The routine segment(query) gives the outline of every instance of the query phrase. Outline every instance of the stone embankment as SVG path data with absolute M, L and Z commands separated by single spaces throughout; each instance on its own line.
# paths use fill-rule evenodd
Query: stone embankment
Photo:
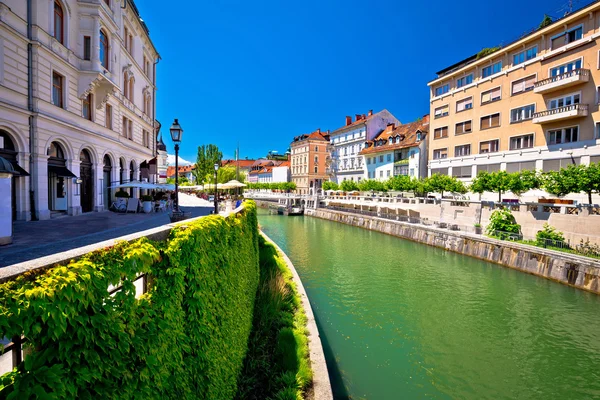
M 396 221 L 356 214 L 325 209 L 306 210 L 306 215 L 337 222 L 387 234 L 433 246 L 498 264 L 542 277 L 585 290 L 600 294 L 600 261 L 584 257 L 512 242 L 498 240 L 478 235 Z

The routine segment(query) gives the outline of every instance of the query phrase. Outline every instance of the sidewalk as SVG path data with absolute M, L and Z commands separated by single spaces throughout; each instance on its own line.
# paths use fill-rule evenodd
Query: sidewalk
M 69 250 L 98 242 L 115 238 L 156 227 L 170 223 L 168 212 L 146 214 L 142 213 L 119 214 L 112 212 L 101 212 L 99 213 L 88 213 L 78 216 L 33 222 L 16 221 L 13 226 L 13 244 L 0 247 L 0 268 L 10 265 Z M 189 195 L 180 193 L 179 198 L 181 210 L 191 212 L 193 217 L 210 214 L 213 209 L 212 203 Z

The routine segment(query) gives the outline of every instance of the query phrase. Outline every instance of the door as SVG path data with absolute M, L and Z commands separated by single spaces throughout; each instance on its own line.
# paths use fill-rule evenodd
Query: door
M 111 198 L 112 198 L 110 186 L 111 186 L 111 170 L 109 166 L 107 170 L 106 165 L 105 168 L 103 172 L 104 177 L 103 181 L 104 189 L 104 210 L 108 210 L 111 205 Z
M 93 189 L 92 168 L 91 164 L 87 164 L 81 163 L 80 168 L 80 178 L 82 182 L 80 186 L 81 192 L 81 202 L 82 212 L 91 212 L 93 209 Z
M 53 198 L 54 211 L 67 211 L 67 191 L 66 178 L 64 177 L 53 175 L 51 179 L 52 181 L 53 192 L 54 200 Z

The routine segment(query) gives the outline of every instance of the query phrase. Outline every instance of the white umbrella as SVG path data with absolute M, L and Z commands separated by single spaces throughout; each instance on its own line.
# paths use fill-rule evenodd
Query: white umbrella
M 125 183 L 117 185 L 111 186 L 109 187 L 111 188 L 131 188 L 150 189 L 155 189 L 156 185 L 149 183 L 145 182 L 133 181 Z
M 155 184 L 154 187 L 156 189 L 167 190 L 171 191 L 175 190 L 175 185 L 173 184 Z
M 231 189 L 243 187 L 246 187 L 246 185 L 236 180 L 232 180 L 222 185 L 222 188 L 225 189 Z

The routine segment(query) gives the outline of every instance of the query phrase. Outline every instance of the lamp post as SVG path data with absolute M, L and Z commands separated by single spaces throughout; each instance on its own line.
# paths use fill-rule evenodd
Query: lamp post
M 214 177 L 215 186 L 214 201 L 214 214 L 218 214 L 218 210 L 217 191 L 217 173 L 219 168 L 219 164 L 215 162 L 214 167 L 214 172 L 215 170 Z
M 174 144 L 175 154 L 175 202 L 173 211 L 179 212 L 178 191 L 178 157 L 179 145 L 182 136 L 183 130 L 179 124 L 177 119 L 175 119 L 173 124 L 170 129 L 171 137 Z

